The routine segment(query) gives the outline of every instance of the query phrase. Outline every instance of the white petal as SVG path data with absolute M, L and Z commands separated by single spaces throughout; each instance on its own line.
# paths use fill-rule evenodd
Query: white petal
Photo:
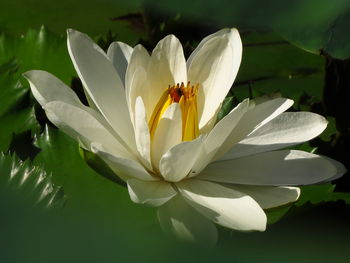
M 266 215 L 259 205 L 253 199 L 247 195 L 238 191 L 210 182 L 192 179 L 190 179 L 176 184 L 180 192 L 190 204 L 192 206 L 205 216 L 216 223 L 229 228 L 238 230 L 247 231 L 253 230 L 264 231 L 266 227 Z
M 238 31 L 235 29 L 231 29 L 225 33 L 211 38 L 200 45 L 195 51 L 188 64 L 188 80 L 195 84 L 200 83 L 200 88 L 198 92 L 198 103 L 199 125 L 200 129 L 205 126 L 215 113 L 230 89 L 237 74 L 241 60 L 242 52 L 242 43 Z
M 164 232 L 174 235 L 181 240 L 198 244 L 211 247 L 215 245 L 218 238 L 217 230 L 214 224 L 186 203 L 180 195 L 177 195 L 165 204 L 158 208 L 158 217 L 161 226 Z
M 139 154 L 141 158 L 141 159 L 146 167 L 151 170 L 152 169 L 151 162 L 150 152 L 151 148 L 150 141 L 150 134 L 144 105 L 141 97 L 137 97 L 135 107 L 135 119 L 134 123 L 135 129 L 135 136 L 137 148 Z
M 218 150 L 214 159 L 218 159 L 220 157 L 230 149 L 237 143 L 242 140 L 250 134 L 264 125 L 278 116 L 292 106 L 293 102 L 292 100 L 284 98 L 277 98 L 255 105 L 254 107 L 254 101 L 250 101 L 250 108 L 240 120 L 240 121 L 232 131 L 225 141 L 222 145 L 222 147 Z
M 201 40 L 201 41 L 196 48 L 190 55 L 187 61 L 187 68 L 188 66 L 188 69 L 191 64 L 193 59 L 201 48 L 202 48 L 204 44 L 205 44 L 211 39 L 218 36 L 223 36 L 229 34 L 231 34 L 230 33 L 232 29 L 228 28 L 225 28 L 207 36 Z
M 153 140 L 151 152 L 152 156 L 152 163 L 155 168 L 158 169 L 160 160 L 163 155 L 171 148 L 182 141 L 182 115 L 180 106 L 176 103 L 172 103 L 166 110 L 161 118 L 157 127 L 155 133 Z
M 337 167 L 325 158 L 321 156 L 302 151 L 292 150 L 283 150 L 279 151 L 269 152 L 231 160 L 214 162 L 206 167 L 198 177 L 198 178 L 221 182 L 237 184 L 264 185 L 276 186 L 316 184 L 332 177 L 338 173 Z
M 168 35 L 160 41 L 154 49 L 151 56 L 151 60 L 149 66 L 148 73 L 147 71 L 149 90 L 148 95 L 149 95 L 147 103 L 145 102 L 147 108 L 153 110 L 157 104 L 160 98 L 169 85 L 172 86 L 182 82 L 186 84 L 187 82 L 187 76 L 186 61 L 184 55 L 182 46 L 179 40 L 173 35 Z
M 160 180 L 153 176 L 145 170 L 145 169 L 141 164 L 134 160 L 123 158 L 121 158 L 106 151 L 102 145 L 97 144 L 93 143 L 92 146 L 92 151 L 103 159 L 114 172 L 125 181 L 129 179 L 134 178 L 144 181 L 155 181 Z
M 201 148 L 203 145 L 203 137 L 200 137 L 194 140 L 183 142 L 176 145 L 167 151 L 162 157 L 160 161 L 159 169 L 164 179 L 171 182 L 177 182 L 181 180 L 187 176 L 190 172 L 193 165 L 196 161 Z
M 125 76 L 127 68 L 131 55 L 133 51 L 133 48 L 126 44 L 121 42 L 113 42 L 109 47 L 107 53 L 108 58 L 111 60 L 114 66 L 117 71 L 122 82 L 123 83 L 125 83 Z
M 91 114 L 83 109 L 60 101 L 53 101 L 46 104 L 45 105 L 44 109 L 50 121 L 67 133 L 69 135 L 78 140 L 88 142 L 97 142 L 104 146 L 109 152 L 118 156 L 132 159 L 133 157 L 117 139 Z
M 132 201 L 136 203 L 147 204 L 151 206 L 161 206 L 175 196 L 178 193 L 174 189 L 169 183 L 162 181 L 158 181 L 148 182 L 135 179 L 131 179 L 127 181 L 129 194 Z
M 62 101 L 72 105 L 78 106 L 82 105 L 78 97 L 71 88 L 70 88 L 60 80 L 50 73 L 40 70 L 33 70 L 25 73 L 23 75 L 30 83 L 31 90 L 34 96 L 39 103 L 43 106 L 47 103 L 51 101 Z
M 60 101 L 80 108 L 85 111 L 86 111 L 99 121 L 109 132 L 115 135 L 114 131 L 99 112 L 82 104 L 78 97 L 73 90 L 53 75 L 47 72 L 39 70 L 33 70 L 27 72 L 23 74 L 25 78 L 29 81 L 32 93 L 38 102 L 43 106 L 49 102 L 54 101 Z
M 296 187 L 280 187 L 260 186 L 240 185 L 234 184 L 236 185 L 224 185 L 233 189 L 246 194 L 252 197 L 263 209 L 267 209 L 284 205 L 289 203 L 294 202 L 299 198 L 300 194 L 300 189 Z
M 135 105 L 136 98 L 140 96 L 145 104 L 146 107 L 148 103 L 148 98 L 150 91 L 148 84 L 147 77 L 148 79 L 147 72 L 148 66 L 150 59 L 150 57 L 146 49 L 141 45 L 137 45 L 134 49 L 130 59 L 126 74 L 125 83 L 126 95 L 130 113 L 131 113 L 131 119 L 133 120 Z M 152 114 L 147 112 L 147 108 L 146 109 L 147 115 Z
M 327 122 L 325 118 L 317 114 L 308 112 L 287 112 L 280 115 L 252 133 L 246 138 L 237 144 L 219 159 L 222 160 L 227 160 L 273 150 L 284 148 L 310 140 L 319 135 L 327 127 Z
M 237 125 L 248 109 L 249 105 L 249 99 L 245 100 L 236 107 L 219 122 L 214 127 L 205 139 L 204 142 L 204 146 L 200 157 L 195 164 L 193 168 L 194 173 L 192 175 L 198 174 L 207 165 L 211 162 L 216 153 L 230 134 L 235 127 Z
M 329 178 L 328 178 L 324 181 L 321 182 L 324 183 L 325 183 L 338 179 L 346 173 L 347 171 L 346 167 L 341 163 L 331 158 L 324 156 L 322 157 L 328 160 L 328 161 L 332 163 L 332 165 L 336 167 L 337 171 L 337 173 L 333 176 Z
M 133 130 L 127 105 L 125 91 L 122 83 L 113 65 L 101 48 L 97 45 L 86 35 L 73 30 L 68 30 L 68 49 L 75 68 L 87 92 L 98 108 L 113 128 L 120 136 L 132 149 L 136 148 Z

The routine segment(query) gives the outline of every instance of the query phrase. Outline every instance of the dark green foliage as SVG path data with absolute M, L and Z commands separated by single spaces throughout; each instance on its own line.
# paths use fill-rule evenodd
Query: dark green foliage
M 11 194 L 15 194 L 26 202 L 30 206 L 43 208 L 62 207 L 65 201 L 65 198 L 62 187 L 54 186 L 49 175 L 41 168 L 37 166 L 33 166 L 29 161 L 22 161 L 14 156 L 5 155 L 0 153 L 0 192 L 10 192 Z
M 350 57 L 350 36 L 346 33 L 350 24 L 350 2 L 346 0 L 336 0 L 331 3 L 326 0 L 310 0 L 306 1 L 300 0 L 290 1 L 270 0 L 266 1 L 252 0 L 238 0 L 232 1 L 228 0 L 208 1 L 195 0 L 190 2 L 185 0 L 173 1 L 169 0 L 161 1 L 147 0 L 148 8 L 154 14 L 164 13 L 172 15 L 179 13 L 186 19 L 191 19 L 192 23 L 201 23 L 207 26 L 213 24 L 220 27 L 233 27 L 255 29 L 271 29 L 277 32 L 291 43 L 307 51 L 317 54 L 329 54 L 335 58 L 344 59 Z

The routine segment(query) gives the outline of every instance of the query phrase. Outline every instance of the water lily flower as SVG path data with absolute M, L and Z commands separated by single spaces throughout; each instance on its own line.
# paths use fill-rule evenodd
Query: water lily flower
M 224 29 L 204 38 L 186 61 L 181 43 L 173 34 L 161 39 L 150 55 L 141 44 L 133 48 L 121 42 L 113 42 L 106 53 L 86 35 L 73 30 L 68 30 L 68 49 L 75 68 L 83 84 L 90 107 L 82 104 L 75 93 L 57 78 L 47 72 L 36 70 L 25 73 L 34 96 L 44 109 L 51 122 L 78 141 L 83 148 L 96 154 L 104 160 L 116 174 L 126 182 L 130 197 L 134 202 L 157 207 L 158 218 L 163 229 L 183 239 L 214 244 L 217 239 L 217 231 L 214 223 L 232 229 L 244 231 L 265 231 L 267 219 L 263 210 L 296 201 L 301 191 L 295 186 L 319 183 L 334 179 L 344 174 L 344 167 L 332 159 L 303 151 L 286 149 L 287 147 L 307 141 L 317 136 L 325 129 L 327 122 L 322 116 L 307 112 L 285 112 L 293 103 L 291 99 L 281 98 L 243 101 L 217 123 L 217 114 L 224 99 L 231 87 L 239 69 L 242 53 L 241 40 L 237 29 Z

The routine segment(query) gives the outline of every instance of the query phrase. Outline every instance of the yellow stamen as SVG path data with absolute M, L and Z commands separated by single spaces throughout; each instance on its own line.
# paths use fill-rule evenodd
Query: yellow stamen
M 162 116 L 168 107 L 173 103 L 179 103 L 182 113 L 182 141 L 189 141 L 194 139 L 199 136 L 198 116 L 197 109 L 197 94 L 199 86 L 198 83 L 196 86 L 190 85 L 189 81 L 186 86 L 182 83 L 174 86 L 169 86 L 165 91 L 161 97 L 152 114 L 151 118 L 149 122 L 149 126 L 151 138 L 153 138 L 157 127 Z

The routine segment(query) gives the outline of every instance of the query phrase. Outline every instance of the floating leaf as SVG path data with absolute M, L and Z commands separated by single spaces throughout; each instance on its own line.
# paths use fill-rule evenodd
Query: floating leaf
M 7 62 L 1 65 L 0 66 L 0 117 L 6 113 L 11 111 L 18 107 L 18 106 L 25 98 L 28 93 L 28 87 L 24 87 L 13 75 L 13 70 L 15 73 L 18 69 L 18 65 L 16 59 L 12 59 Z
M 34 132 L 40 128 L 35 117 L 34 108 L 27 108 L 22 110 L 10 113 L 0 118 L 0 124 L 1 122 L 0 131 L 0 151 L 7 152 L 9 148 L 13 135 L 23 133 L 29 131 Z
M 331 3 L 327 0 L 289 1 L 272 0 L 268 1 L 250 0 L 245 0 L 227 1 L 223 0 L 215 1 L 207 1 L 195 0 L 190 2 L 186 0 L 170 1 L 171 0 L 158 1 L 146 0 L 150 9 L 155 13 L 181 13 L 185 19 L 189 20 L 193 23 L 207 24 L 209 18 L 210 24 L 215 24 L 221 27 L 231 27 L 261 29 L 270 28 L 277 32 L 290 42 L 308 51 L 318 54 L 325 52 L 336 58 L 343 59 L 350 57 L 350 37 L 348 30 L 350 23 L 350 2 L 347 0 L 336 0 Z
M 301 195 L 299 199 L 295 204 L 295 206 L 301 206 L 307 203 L 316 204 L 318 204 L 324 202 L 330 202 L 335 201 L 342 200 L 348 204 L 350 204 L 350 193 L 344 193 L 334 192 L 335 188 L 335 185 L 329 183 L 327 184 L 315 185 L 309 186 L 305 186 L 301 187 Z
M 0 64 L 6 62 L 11 59 L 16 58 L 19 68 L 15 75 L 18 77 L 26 71 L 35 69 L 48 71 L 62 79 L 65 83 L 70 83 L 71 79 L 75 74 L 74 69 L 68 54 L 65 37 L 60 37 L 50 32 L 43 27 L 39 31 L 35 30 L 29 30 L 21 37 L 14 37 L 9 35 L 3 34 L 0 35 Z
M 83 3 L 69 0 L 61 0 L 58 4 L 53 4 L 51 0 L 42 0 L 39 2 L 27 2 L 27 0 L 16 0 L 16 4 L 10 1 L 2 1 L 0 12 L 0 30 L 4 30 L 18 34 L 24 32 L 29 28 L 38 28 L 43 24 L 52 30 L 57 33 L 64 34 L 67 28 L 74 28 L 93 35 L 105 33 L 110 29 L 118 33 L 123 40 L 127 40 L 132 42 L 137 40 L 137 35 L 123 23 L 112 21 L 112 18 L 127 14 L 136 8 L 140 9 L 140 0 L 134 1 L 86 0 Z
M 156 226 L 155 217 L 155 211 L 144 206 L 137 206 L 131 201 L 126 188 L 98 174 L 85 163 L 79 152 L 79 146 L 77 142 L 59 130 L 46 126 L 42 134 L 37 135 L 35 145 L 42 150 L 34 159 L 34 163 L 43 166 L 47 172 L 52 173 L 53 182 L 63 186 L 69 199 L 66 209 L 74 211 L 82 209 L 94 214 L 98 214 L 101 218 L 107 219 L 113 223 L 120 222 L 124 223 L 127 222 L 134 227 Z
M 289 205 L 287 206 L 279 207 L 270 209 L 266 211 L 265 210 L 267 217 L 267 224 L 272 224 L 276 223 L 284 217 L 291 208 L 293 206 Z
M 239 101 L 251 96 L 257 97 L 272 93 L 279 93 L 283 96 L 291 98 L 295 101 L 294 107 L 298 109 L 302 96 L 306 94 L 311 97 L 315 97 L 318 102 L 322 99 L 322 92 L 324 77 L 324 58 L 303 51 L 286 42 L 275 34 L 269 33 L 257 33 L 253 32 L 242 35 L 244 50 L 241 66 L 236 80 L 233 86 L 232 92 Z
M 49 208 L 54 207 L 62 207 L 65 201 L 63 189 L 54 185 L 53 184 L 50 177 L 42 168 L 31 165 L 28 160 L 24 162 L 13 156 L 5 155 L 0 152 L 0 190 L 14 193 L 18 196 L 22 197 L 24 201 L 30 202 L 31 205 L 37 207 Z

